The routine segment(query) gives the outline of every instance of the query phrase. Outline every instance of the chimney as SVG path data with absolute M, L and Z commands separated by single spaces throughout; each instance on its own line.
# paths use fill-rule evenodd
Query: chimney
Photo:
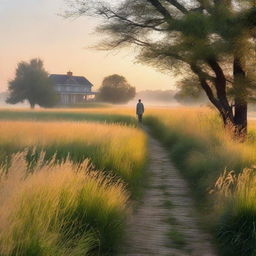
M 73 72 L 69 71 L 68 70 L 67 74 L 70 78 L 71 77 L 73 76 Z

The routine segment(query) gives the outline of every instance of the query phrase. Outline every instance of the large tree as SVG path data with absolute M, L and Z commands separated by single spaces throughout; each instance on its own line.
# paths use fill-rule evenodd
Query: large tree
M 104 78 L 102 85 L 99 90 L 98 98 L 103 101 L 106 102 L 117 104 L 122 103 L 126 103 L 135 97 L 136 92 L 135 88 L 130 85 L 127 81 L 125 77 L 115 74 Z
M 48 73 L 46 71 L 43 66 L 43 61 L 39 59 L 33 59 L 29 62 L 25 62 L 23 61 L 18 64 L 16 71 L 16 75 L 15 79 L 9 82 L 9 96 L 6 101 L 7 103 L 14 104 L 27 100 L 32 108 L 37 104 L 43 107 L 52 107 L 57 101 L 57 96 L 54 90 L 53 85 L 51 81 L 48 77 Z
M 153 65 L 162 70 L 173 70 L 185 76 L 190 73 L 194 74 L 208 98 L 221 115 L 224 125 L 232 128 L 237 135 L 244 135 L 247 130 L 247 103 L 254 93 L 255 81 L 250 67 L 255 59 L 255 38 L 256 12 L 255 1 L 249 0 L 123 0 L 115 2 L 95 0 L 73 0 L 68 15 L 89 15 L 98 16 L 104 20 L 98 28 L 98 31 L 107 33 L 109 36 L 107 41 L 105 40 L 101 46 L 106 49 L 111 49 L 122 46 L 136 45 L 140 49 L 138 57 L 142 62 Z

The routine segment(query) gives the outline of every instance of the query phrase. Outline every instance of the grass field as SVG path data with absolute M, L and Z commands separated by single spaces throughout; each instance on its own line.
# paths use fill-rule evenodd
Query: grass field
M 255 172 L 254 168 L 256 161 L 255 122 L 251 121 L 249 124 L 249 134 L 246 142 L 242 143 L 232 140 L 229 132 L 224 130 L 221 121 L 217 115 L 213 110 L 201 108 L 175 108 L 173 109 L 149 110 L 145 122 L 151 129 L 154 135 L 164 143 L 168 149 L 171 157 L 177 166 L 190 183 L 192 191 L 202 212 L 202 217 L 207 224 L 207 228 L 211 229 L 215 233 L 220 249 L 220 254 L 238 256 L 243 255 L 250 256 L 254 256 L 256 252 L 256 233 L 255 229 L 256 221 Z
M 29 111 L 13 111 L 9 118 L 3 118 L 0 122 L 0 160 L 1 166 L 0 195 L 1 207 L 0 234 L 0 255 L 40 255 L 44 256 L 53 255 L 116 255 L 125 230 L 125 219 L 129 209 L 127 202 L 131 195 L 135 198 L 139 195 L 143 182 L 143 172 L 146 160 L 147 151 L 146 146 L 147 141 L 145 134 L 133 126 L 122 125 L 123 119 L 119 120 L 108 116 L 106 121 L 103 114 L 93 114 L 95 118 L 89 119 L 103 122 L 81 122 L 83 113 L 74 109 L 74 111 L 62 111 L 68 114 L 55 120 L 56 112 L 38 111 L 34 113 Z M 29 113 L 29 118 L 21 115 Z M 71 122 L 70 115 L 75 120 L 75 122 Z M 40 116 L 41 112 L 45 117 Z M 103 119 L 97 117 L 101 115 Z
M 87 123 L 67 122 L 42 122 L 20 121 L 2 121 L 0 124 L 0 148 L 1 162 L 6 164 L 6 160 L 11 154 L 26 150 L 26 155 L 29 165 L 33 167 L 33 163 L 35 162 L 42 151 L 45 151 L 44 161 L 50 161 L 54 156 L 57 162 L 64 161 L 69 157 L 74 163 L 80 163 L 88 157 L 96 168 L 107 171 L 113 171 L 121 177 L 131 185 L 135 186 L 138 179 L 140 179 L 141 171 L 144 164 L 146 152 L 146 136 L 140 131 L 135 128 L 114 124 Z
M 205 195 L 205 191 L 212 186 L 218 177 L 225 169 L 232 170 L 239 172 L 244 168 L 249 167 L 256 162 L 256 150 L 253 138 L 255 124 L 251 122 L 249 128 L 249 140 L 245 143 L 238 143 L 233 140 L 228 132 L 224 131 L 221 121 L 215 112 L 206 108 L 194 109 L 182 108 L 184 109 L 152 110 L 147 117 L 146 122 L 153 130 L 156 136 L 162 140 L 169 148 L 175 162 L 180 169 L 196 186 L 197 191 L 200 198 Z
M 120 180 L 115 180 L 110 176 L 106 176 L 101 172 L 91 171 L 87 161 L 80 165 L 74 165 L 72 161 L 68 160 L 64 163 L 57 165 L 41 165 L 42 158 L 35 167 L 35 174 L 26 175 L 26 161 L 23 153 L 13 156 L 12 163 L 7 177 L 1 179 L 1 191 L 0 198 L 1 202 L 0 233 L 0 255 L 39 256 L 74 255 L 115 255 L 124 231 L 125 220 L 127 213 L 127 205 L 128 195 L 124 185 Z
M 71 109 L 52 109 L 48 110 L 40 109 L 36 110 L 20 109 L 0 109 L 0 120 L 15 120 L 15 121 L 19 120 L 42 121 L 59 121 L 63 120 L 68 121 L 80 121 L 78 122 L 87 121 L 101 122 L 114 123 L 120 123 L 125 124 L 132 125 L 136 126 L 137 124 L 136 120 L 134 117 L 134 110 L 129 108 L 90 108 L 82 109 L 73 108 Z
M 53 235 L 56 239 L 51 243 L 44 237 L 49 237 L 49 225 L 40 220 L 41 225 L 45 225 L 45 229 L 32 244 L 27 245 L 26 242 L 32 240 L 29 234 L 25 241 L 17 239 L 24 245 L 12 245 L 17 232 L 15 228 L 16 224 L 7 230 L 0 228 L 8 233 L 8 241 L 0 239 L 2 250 L 17 250 L 16 246 L 34 251 L 34 243 L 38 250 L 42 250 L 41 254 L 26 253 L 21 255 L 64 255 L 84 255 L 79 253 L 86 247 L 89 254 L 98 252 L 113 255 L 119 244 L 124 230 L 124 219 L 127 212 L 127 199 L 130 192 L 136 195 L 144 179 L 143 172 L 146 156 L 146 135 L 140 130 L 136 128 L 136 120 L 134 116 L 134 109 L 126 108 L 109 108 L 77 109 L 61 109 L 29 111 L 25 110 L 0 110 L 0 142 L 2 173 L 6 173 L 6 162 L 9 169 L 16 169 L 10 166 L 12 154 L 22 151 L 23 156 L 30 165 L 20 169 L 40 169 L 37 164 L 41 161 L 49 164 L 40 171 L 31 172 L 28 179 L 17 179 L 16 175 L 7 175 L 8 184 L 18 183 L 23 192 L 30 186 L 41 187 L 36 182 L 42 182 L 44 188 L 50 189 L 47 193 L 42 189 L 39 194 L 54 193 L 54 200 L 60 202 L 60 195 L 65 194 L 67 189 L 59 179 L 58 169 L 62 171 L 68 169 L 68 173 L 75 179 L 92 179 L 99 187 L 103 186 L 102 191 L 109 189 L 115 191 L 110 198 L 115 201 L 118 212 L 110 213 L 109 217 L 102 217 L 106 222 L 100 220 L 95 223 L 89 218 L 83 219 L 83 225 L 88 225 L 83 234 L 68 225 L 68 229 L 62 227 L 62 222 L 73 218 L 68 214 L 59 222 L 55 222 Z M 206 108 L 154 108 L 146 110 L 145 123 L 151 130 L 154 136 L 160 140 L 167 148 L 173 161 L 189 182 L 202 215 L 202 222 L 206 224 L 207 228 L 214 233 L 220 250 L 220 255 L 240 256 L 241 255 L 252 256 L 256 255 L 256 232 L 254 228 L 256 224 L 255 164 L 256 160 L 256 122 L 250 121 L 248 140 L 244 143 L 240 143 L 232 139 L 228 131 L 224 130 L 220 119 L 214 111 Z M 15 218 L 6 214 L 4 223 L 10 220 L 24 224 L 27 220 L 22 218 L 29 213 L 20 214 L 20 204 L 12 204 L 13 200 L 9 200 L 3 192 L 1 198 L 7 198 L 5 203 L 14 207 Z M 99 169 L 100 176 L 94 175 L 87 171 L 82 174 L 76 170 L 88 157 L 95 167 L 84 167 L 92 171 Z M 102 209 L 96 211 L 94 204 L 80 206 L 83 212 L 91 208 L 94 215 L 109 211 Z M 31 194 L 31 199 L 26 193 L 24 204 L 29 201 L 37 202 L 36 197 L 45 200 L 43 196 L 38 196 L 37 192 Z M 99 197 L 91 185 L 86 191 L 97 198 L 104 197 L 105 191 Z M 72 182 L 69 186 L 72 196 L 80 193 Z M 63 207 L 69 209 L 67 213 L 79 211 L 76 207 L 67 204 Z M 52 180 L 56 180 L 60 190 L 56 192 L 53 188 Z M 31 212 L 41 207 L 40 203 L 33 203 Z M 61 212 L 59 204 L 55 205 L 54 212 Z M 21 193 L 16 202 L 23 202 L 23 194 Z M 48 175 L 53 172 L 56 177 L 49 180 Z M 31 227 L 32 235 L 38 231 Z M 113 219 L 118 220 L 118 225 L 112 223 Z M 49 216 L 53 213 L 48 212 L 43 213 Z M 107 175 L 115 173 L 115 177 Z M 78 247 L 73 245 L 79 241 Z M 10 198 L 15 195 L 10 192 Z M 70 231 L 72 235 L 65 236 Z M 50 164 L 54 162 L 54 167 Z M 120 178 L 124 184 L 120 183 Z

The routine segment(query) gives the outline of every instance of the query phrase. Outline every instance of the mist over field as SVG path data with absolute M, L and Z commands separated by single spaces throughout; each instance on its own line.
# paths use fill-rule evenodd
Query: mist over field
M 173 90 L 143 90 L 145 91 L 141 91 L 137 92 L 136 96 L 133 100 L 128 103 L 130 105 L 134 105 L 137 103 L 138 99 L 141 99 L 145 105 L 146 106 L 175 106 L 180 105 L 174 97 L 176 92 Z
M 192 106 L 200 106 L 205 105 L 205 101 L 204 101 L 200 99 L 191 99 L 180 101 L 175 98 L 175 94 L 178 92 L 174 90 L 143 90 L 145 91 L 141 91 L 137 92 L 135 98 L 127 103 L 126 105 L 129 106 L 135 106 L 137 103 L 138 99 L 142 99 L 145 105 L 145 107 L 156 106 L 162 107 L 166 106 L 173 107 L 186 105 L 187 106 L 191 105 Z M 29 104 L 27 102 L 21 103 L 15 105 L 7 104 L 6 101 L 8 94 L 7 92 L 2 92 L 4 93 L 0 93 L 0 106 L 3 107 L 13 108 L 22 107 L 29 107 Z M 87 102 L 83 104 L 86 106 Z

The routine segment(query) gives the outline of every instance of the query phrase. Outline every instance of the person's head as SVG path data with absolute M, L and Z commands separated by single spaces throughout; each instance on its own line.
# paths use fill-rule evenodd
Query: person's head
M 139 99 L 138 102 L 141 103 L 141 99 Z

